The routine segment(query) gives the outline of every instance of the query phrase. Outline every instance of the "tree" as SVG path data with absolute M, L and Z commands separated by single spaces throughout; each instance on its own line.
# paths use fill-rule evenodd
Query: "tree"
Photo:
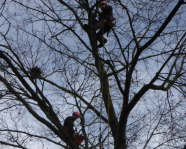
M 64 129 L 63 124 L 64 118 L 74 111 L 79 111 L 82 116 L 81 121 L 85 120 L 85 125 L 80 122 L 77 126 L 77 131 L 83 133 L 85 139 L 81 148 L 99 147 L 102 143 L 105 148 L 124 149 L 145 148 L 183 148 L 186 131 L 185 124 L 186 113 L 185 90 L 186 69 L 185 52 L 186 41 L 185 22 L 185 4 L 184 0 L 175 1 L 171 0 L 163 1 L 134 0 L 126 1 L 108 1 L 114 10 L 114 16 L 117 20 L 117 24 L 110 33 L 104 48 L 97 48 L 96 33 L 92 27 L 87 33 L 83 29 L 83 24 L 87 22 L 91 28 L 93 24 L 93 14 L 98 11 L 98 5 L 100 1 L 76 0 L 65 1 L 61 0 L 52 1 L 16 0 L 4 0 L 1 4 L 0 52 L 1 110 L 0 142 L 4 147 L 29 148 L 34 144 L 38 143 L 39 148 L 54 146 L 58 148 L 65 148 L 69 146 L 74 149 L 78 148 Z M 97 141 L 101 133 L 103 142 Z

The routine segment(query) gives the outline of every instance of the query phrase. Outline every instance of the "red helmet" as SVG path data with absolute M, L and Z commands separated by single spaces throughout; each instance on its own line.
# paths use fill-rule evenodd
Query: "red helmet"
M 107 5 L 107 3 L 103 1 L 99 3 L 99 8 L 100 6 L 101 5 Z
M 72 112 L 74 113 L 72 115 L 78 118 L 80 117 L 80 113 L 76 112 Z

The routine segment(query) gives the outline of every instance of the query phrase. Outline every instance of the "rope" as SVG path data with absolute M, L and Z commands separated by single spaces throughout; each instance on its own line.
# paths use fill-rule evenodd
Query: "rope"
M 95 78 L 94 78 L 94 93 L 95 93 L 95 84 L 96 84 Z M 97 102 L 94 100 L 94 113 L 95 113 L 95 103 Z M 94 136 L 95 136 L 95 130 L 97 130 L 95 129 L 95 123 L 94 123 Z M 95 77 L 95 76 L 94 76 Z
M 99 141 L 100 145 L 100 149 L 102 149 L 103 144 L 101 143 L 102 139 L 101 141 L 102 137 L 101 128 L 101 123 L 102 109 L 103 100 L 101 100 L 100 111 L 100 122 L 99 126 L 100 134 Z M 101 74 L 101 79 L 102 83 L 101 81 L 101 87 L 102 91 L 101 91 L 103 94 L 103 83 L 102 79 L 103 77 L 103 73 L 100 67 L 101 63 L 101 60 L 99 60 L 99 71 Z M 104 44 L 103 36 L 104 30 L 104 25 L 103 23 L 102 30 L 102 38 L 103 46 Z M 104 58 L 104 46 L 103 47 L 103 60 Z
M 110 119 L 109 118 L 110 114 L 109 109 L 110 111 L 110 98 L 109 89 L 109 85 L 108 87 L 108 136 L 107 134 L 108 138 L 108 141 L 107 139 L 108 143 L 108 149 L 109 149 L 109 123 Z M 102 148 L 103 144 L 101 142 L 102 137 L 101 130 L 101 123 L 102 109 L 102 104 L 103 100 L 101 101 L 100 114 L 100 127 L 99 125 L 100 133 L 99 141 L 100 143 L 100 149 L 104 149 Z M 103 60 L 104 58 L 104 36 L 103 38 L 104 33 L 104 29 L 105 21 L 102 27 L 102 36 L 103 48 L 102 46 L 103 50 Z M 103 83 L 101 87 L 102 87 L 102 94 L 103 92 Z M 101 72 L 103 70 L 98 70 Z M 99 64 L 99 69 L 100 69 L 100 65 Z M 102 75 L 101 77 L 103 77 L 103 72 Z M 110 50 L 110 46 L 109 44 L 109 48 Z M 99 61 L 100 63 L 102 62 L 100 61 Z M 109 40 L 110 42 L 110 37 Z
M 110 101 L 109 90 L 109 86 L 108 89 L 108 141 L 107 139 L 108 143 L 108 149 L 109 149 L 109 120 L 110 122 L 109 115 L 109 108 L 110 104 L 109 99 Z
M 109 120 L 110 122 L 109 116 L 110 112 L 109 114 L 110 100 L 109 89 L 109 85 L 108 88 L 108 136 L 107 134 L 108 138 L 108 141 L 107 139 L 108 143 L 108 149 L 109 149 Z M 104 25 L 103 23 L 102 32 L 102 36 L 103 48 L 102 46 L 103 50 L 103 60 L 104 58 L 104 36 L 103 38 L 104 32 Z M 101 133 L 101 115 L 100 117 L 100 139 L 99 137 L 100 144 L 100 149 L 102 149 L 101 146 L 103 146 L 101 143 L 102 134 Z M 102 113 L 102 101 L 101 104 L 101 109 L 100 113 Z M 103 84 L 102 86 L 102 94 L 103 92 Z M 102 76 L 103 78 L 103 73 Z M 109 47 L 110 49 L 110 46 Z
M 110 122 L 109 115 L 109 111 L 110 101 L 109 103 L 110 99 L 109 90 L 109 85 L 108 88 L 108 141 L 107 139 L 108 143 L 108 149 L 109 149 L 109 120 Z M 104 36 L 103 38 L 104 32 L 104 25 L 106 24 L 103 24 L 102 32 L 102 36 L 103 48 L 103 60 L 104 58 Z M 101 134 L 100 132 L 100 136 L 101 138 Z M 103 89 L 103 84 L 102 87 Z M 101 106 L 102 108 L 102 103 Z M 105 22 L 104 21 L 104 23 L 105 23 Z M 109 47 L 110 47 L 110 46 L 109 45 Z M 102 92 L 103 94 L 103 91 Z
M 109 149 L 109 126 L 110 118 L 109 120 L 110 112 L 109 110 L 110 106 L 110 98 L 109 89 L 109 85 L 108 88 L 108 141 L 107 139 L 108 143 L 108 149 Z M 109 51 L 110 49 L 110 43 L 109 45 Z M 110 42 L 110 37 L 109 39 L 109 44 Z

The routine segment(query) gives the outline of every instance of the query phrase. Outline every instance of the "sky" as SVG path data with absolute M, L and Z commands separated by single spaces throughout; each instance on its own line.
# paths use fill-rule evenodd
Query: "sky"
M 142 108 L 152 110 L 152 107 L 157 103 L 153 103 L 154 99 L 150 99 L 156 96 L 159 102 L 158 104 L 160 105 L 162 104 L 161 97 L 164 97 L 165 93 L 161 95 L 156 95 L 157 92 L 150 92 L 144 96 L 144 102 L 143 100 L 140 102 L 138 107 L 134 108 L 134 114 L 130 116 L 129 121 L 129 126 L 133 121 L 137 120 L 132 117 L 134 115 L 135 115 L 135 111 L 136 109 L 136 113 L 141 111 L 137 111 L 137 108 L 141 107 L 140 109 Z M 138 68 L 140 71 L 146 73 L 141 73 L 139 79 L 144 83 L 149 81 L 151 79 L 146 76 L 150 76 L 153 77 L 155 72 L 157 71 L 157 66 L 155 69 L 153 61 L 155 60 L 151 60 L 145 67 L 144 62 L 144 61 L 139 62 L 138 64 Z M 23 110 L 20 115 L 20 117 L 18 113 L 14 113 L 14 115 L 8 115 L 7 113 L 7 122 L 11 124 L 14 119 L 11 118 L 16 115 L 18 115 L 16 120 L 19 120 L 19 118 L 23 118 L 25 122 L 26 122 L 33 127 L 33 131 L 37 131 L 42 126 L 37 124 L 36 122 L 32 116 L 27 112 Z M 42 24 L 35 22 L 35 26 L 29 25 L 25 25 L 25 29 L 27 29 L 31 32 L 33 28 L 37 30 L 36 34 L 39 35 L 40 31 L 42 31 L 43 27 L 47 28 L 47 24 Z M 71 44 L 72 48 L 73 46 L 75 51 L 78 44 L 74 41 L 79 41 L 75 38 L 72 39 L 69 35 L 69 37 L 61 38 L 66 44 Z M 18 13 L 14 15 L 16 16 L 8 16 L 16 19 L 21 19 L 18 21 L 13 21 L 11 25 L 15 27 L 14 29 L 11 28 L 10 32 L 14 33 L 16 31 L 17 23 L 22 19 L 21 16 L 20 17 Z M 48 97 L 52 100 L 60 100 L 60 95 L 56 96 L 51 95 L 53 91 L 46 90 Z M 37 144 L 33 143 L 30 139 L 30 143 L 29 148 L 39 149 L 42 148 L 42 143 Z M 37 40 L 33 40 L 28 38 L 32 44 L 31 46 L 33 51 L 35 47 L 36 48 L 39 47 L 39 43 Z M 82 30 L 78 30 L 79 26 L 77 24 L 76 26 L 79 33 L 81 32 L 84 34 L 82 35 L 83 39 L 87 39 L 87 35 Z M 7 23 L 2 24 L 4 25 L 0 24 L 0 30 L 6 31 L 7 27 Z M 41 59 L 42 58 L 38 57 L 36 52 L 35 54 L 33 54 L 38 61 L 35 65 L 39 65 L 39 63 Z M 46 60 L 50 59 L 50 56 L 47 57 L 47 56 L 42 59 L 42 64 L 49 62 Z M 113 37 L 113 33 L 110 33 L 110 37 L 105 37 L 111 41 L 109 42 L 115 42 L 112 37 Z M 51 145 L 46 146 L 48 147 L 44 147 L 44 149 L 51 149 L 55 147 Z M 133 87 L 134 91 L 137 92 L 139 89 L 138 85 Z M 122 25 L 122 22 L 123 23 L 120 18 L 119 20 L 118 18 L 117 25 Z M 56 29 L 55 32 L 58 28 L 60 31 L 60 26 L 56 25 L 52 26 Z M 18 8 L 14 7 L 13 6 L 11 10 L 12 12 L 16 10 L 17 12 Z M 122 43 L 123 47 L 127 42 L 128 41 L 124 39 Z M 112 49 L 112 45 L 111 48 L 109 43 L 105 45 L 107 46 L 105 47 Z M 149 50 L 145 51 L 144 55 L 151 52 L 150 48 Z M 148 116 L 145 118 L 148 120 L 150 116 L 153 116 L 147 112 Z M 145 72 L 147 66 L 148 67 L 149 67 L 150 72 Z M 101 49 L 100 50 L 100 54 L 103 54 L 105 50 Z M 152 103 L 147 102 L 150 100 L 145 100 L 145 98 L 152 100 Z M 65 114 L 65 116 L 63 115 L 62 119 L 64 119 L 69 114 Z M 1 20 L 4 20 L 2 16 L 0 18 L 0 22 L 4 22 Z M 65 112 L 66 108 L 62 107 L 65 109 L 60 109 L 60 110 Z M 90 118 L 89 114 L 87 114 L 87 119 L 90 120 L 89 118 Z M 29 62 L 30 58 L 26 63 L 29 67 Z M 179 98 L 177 95 L 173 95 L 176 97 L 173 99 Z M 22 15 L 22 17 L 27 17 L 26 13 L 25 15 Z M 89 43 L 88 38 L 86 41 L 89 46 Z M 45 46 L 41 46 L 43 50 L 44 48 L 45 50 Z M 128 24 L 124 26 L 129 28 Z M 0 37 L 0 41 L 2 42 L 2 37 Z M 25 46 L 29 48 L 29 47 L 26 43 Z M 43 53 L 43 55 L 47 55 L 47 53 Z M 73 108 L 69 110 L 77 110 Z M 141 110 L 142 114 L 145 111 Z M 88 133 L 92 130 L 87 130 Z M 1 113 L 3 118 L 4 114 L 2 113 Z M 56 78 L 53 79 L 57 82 Z M 47 37 L 49 37 L 49 34 L 47 34 Z M 157 138 L 159 137 L 155 137 L 155 141 Z M 67 19 L 69 17 L 67 16 L 66 16 Z M 159 49 L 159 46 L 155 47 L 157 48 L 158 47 Z M 65 16 L 65 14 L 61 15 Z M 24 37 L 26 38 L 26 34 Z M 5 108 L 0 106 L 1 108 Z M 117 53 L 116 51 L 113 52 Z M 49 77 L 52 78 L 53 76 Z M 107 133 L 106 131 L 105 136 Z M 50 41 L 47 42 L 50 43 Z M 32 64 L 34 65 L 34 62 Z M 159 83 L 161 82 L 156 82 Z M 118 106 L 117 104 L 116 107 Z

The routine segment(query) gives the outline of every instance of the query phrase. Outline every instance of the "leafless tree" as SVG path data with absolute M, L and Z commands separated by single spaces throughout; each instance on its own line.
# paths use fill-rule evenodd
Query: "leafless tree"
M 155 0 L 116 0 L 108 1 L 108 5 L 112 6 L 117 23 L 110 33 L 104 37 L 109 40 L 102 49 L 97 47 L 96 32 L 93 27 L 93 15 L 99 12 L 98 4 L 103 0 L 90 1 L 86 0 L 56 0 L 52 1 L 48 0 L 5 0 L 0 3 L 0 85 L 0 141 L 2 148 L 37 148 L 65 148 L 70 147 L 74 149 L 78 148 L 66 131 L 63 126 L 64 119 L 74 111 L 79 111 L 83 117 L 76 123 L 77 132 L 84 135 L 85 139 L 80 148 L 97 148 L 102 144 L 104 148 L 125 149 L 178 148 L 184 148 L 186 137 L 186 127 L 185 123 L 186 117 L 186 82 L 186 51 L 185 6 L 186 2 L 182 0 L 169 0 L 163 1 Z M 86 22 L 91 28 L 85 31 L 83 27 Z M 97 140 L 102 136 L 101 142 Z

